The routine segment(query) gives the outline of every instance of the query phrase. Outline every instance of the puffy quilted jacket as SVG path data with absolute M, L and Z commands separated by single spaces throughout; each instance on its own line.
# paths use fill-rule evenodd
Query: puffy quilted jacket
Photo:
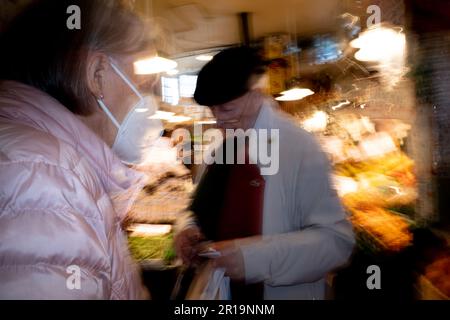
M 3 81 L 0 85 L 0 299 L 137 299 L 146 298 L 148 294 L 142 285 L 138 268 L 130 257 L 121 223 L 140 189 L 145 183 L 146 177 L 124 166 L 105 143 L 89 129 L 72 113 L 50 96 L 32 87 L 15 82 Z

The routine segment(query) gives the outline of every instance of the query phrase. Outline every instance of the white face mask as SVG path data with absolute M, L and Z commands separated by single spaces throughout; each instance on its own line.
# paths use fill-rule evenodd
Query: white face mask
M 143 97 L 137 89 L 125 75 L 116 65 L 113 61 L 109 61 L 114 70 L 124 81 L 139 98 L 139 100 L 129 112 L 122 123 L 120 124 L 101 99 L 97 100 L 98 104 L 118 129 L 118 131 L 112 149 L 123 162 L 129 164 L 138 164 L 143 162 L 154 144 L 161 136 L 164 129 L 161 120 L 151 118 L 157 110 L 157 105 L 155 100 L 152 96 Z

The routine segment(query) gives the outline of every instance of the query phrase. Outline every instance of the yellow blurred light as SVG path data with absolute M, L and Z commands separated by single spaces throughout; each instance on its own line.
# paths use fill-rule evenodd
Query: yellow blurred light
M 303 121 L 303 128 L 306 130 L 310 132 L 318 132 L 323 131 L 326 129 L 328 122 L 328 116 L 325 112 L 321 111 L 318 111 L 314 113 L 312 117 Z
M 157 56 L 150 58 L 139 60 L 134 63 L 134 68 L 135 74 L 140 75 L 144 75 L 160 73 L 169 71 L 176 68 L 178 64 L 176 61 Z
M 283 95 L 275 99 L 278 101 L 293 101 L 300 100 L 306 97 L 314 94 L 314 91 L 313 91 L 309 89 L 294 88 L 289 90 L 288 90 L 281 93 Z
M 332 180 L 333 180 L 333 184 L 340 197 L 342 197 L 346 195 L 346 194 L 353 193 L 358 191 L 358 182 L 351 178 L 342 176 L 333 175 Z
M 384 61 L 393 57 L 405 54 L 406 44 L 406 36 L 399 30 L 382 26 L 375 26 L 360 34 L 358 38 L 352 41 L 350 44 L 353 48 L 361 49 L 355 54 L 355 58 L 360 61 L 370 61 L 374 62 L 379 61 Z

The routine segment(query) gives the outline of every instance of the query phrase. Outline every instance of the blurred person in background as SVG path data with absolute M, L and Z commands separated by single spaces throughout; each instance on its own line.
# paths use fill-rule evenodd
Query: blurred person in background
M 129 253 L 126 237 L 121 224 L 135 198 L 146 182 L 146 177 L 123 164 L 134 163 L 162 130 L 160 121 L 147 119 L 156 107 L 142 95 L 137 84 L 141 80 L 134 75 L 133 62 L 154 52 L 152 41 L 147 25 L 121 2 L 114 0 L 38 0 L 24 10 L 0 35 L 0 190 L 0 299 L 144 299 L 150 296 L 142 284 L 140 273 Z M 81 29 L 69 30 L 67 8 L 76 4 L 81 10 Z
M 180 222 L 175 240 L 177 253 L 187 265 L 191 264 L 204 246 L 199 243 L 203 240 L 213 241 L 210 247 L 220 252 L 221 257 L 214 260 L 214 266 L 224 268 L 231 279 L 231 297 L 236 300 L 283 299 L 325 299 L 325 278 L 327 273 L 346 263 L 353 249 L 354 239 L 352 228 L 341 205 L 337 194 L 330 185 L 330 166 L 327 158 L 313 137 L 295 124 L 293 120 L 279 110 L 272 98 L 264 95 L 257 85 L 265 71 L 265 63 L 255 50 L 248 47 L 239 47 L 225 50 L 219 54 L 200 71 L 194 98 L 199 104 L 209 106 L 214 114 L 221 129 L 254 129 L 279 130 L 279 171 L 273 175 L 261 176 L 261 164 L 224 164 L 214 163 L 208 167 L 198 187 L 191 206 L 192 217 Z

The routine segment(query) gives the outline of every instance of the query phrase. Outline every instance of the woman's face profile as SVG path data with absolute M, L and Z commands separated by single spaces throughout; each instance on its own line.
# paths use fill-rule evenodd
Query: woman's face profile
M 153 89 L 154 84 L 157 80 L 157 77 L 153 75 L 136 75 L 134 71 L 134 62 L 142 58 L 142 56 L 152 54 L 152 52 L 144 52 L 137 54 L 132 54 L 124 56 L 116 56 L 114 57 L 99 53 L 89 55 L 87 80 L 90 85 L 91 91 L 95 99 L 92 99 L 94 114 L 87 117 L 81 117 L 109 146 L 113 145 L 118 129 L 97 104 L 97 99 L 102 98 L 104 103 L 119 123 L 122 123 L 127 115 L 140 100 L 138 96 L 114 69 L 112 63 L 123 73 L 136 88 L 141 95 L 151 94 Z

